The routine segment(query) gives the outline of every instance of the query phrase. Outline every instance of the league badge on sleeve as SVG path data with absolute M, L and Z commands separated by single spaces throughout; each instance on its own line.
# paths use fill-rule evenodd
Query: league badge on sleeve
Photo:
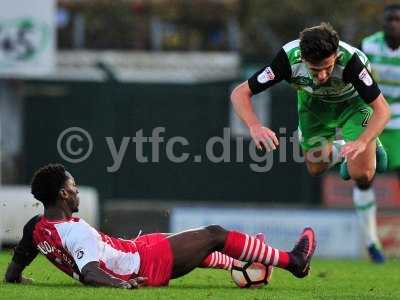
M 373 81 L 371 77 L 366 68 L 362 68 L 364 69 L 359 73 L 359 79 L 367 86 L 371 86 L 373 83 Z
M 272 69 L 270 68 L 272 67 L 266 67 L 264 71 L 257 76 L 257 81 L 262 84 L 263 84 L 274 79 L 275 78 L 275 74 L 274 74 Z

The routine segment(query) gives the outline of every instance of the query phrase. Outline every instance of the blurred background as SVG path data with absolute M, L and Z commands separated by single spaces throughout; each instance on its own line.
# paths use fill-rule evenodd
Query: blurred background
M 270 61 L 283 44 L 296 38 L 303 28 L 327 21 L 333 25 L 345 42 L 358 46 L 362 38 L 379 30 L 384 6 L 389 1 L 337 1 L 328 5 L 327 1 L 221 0 L 2 0 L 0 4 L 0 192 L 0 239 L 5 244 L 14 244 L 21 236 L 23 224 L 41 208 L 29 193 L 30 179 L 37 168 L 51 162 L 63 163 L 82 187 L 81 216 L 108 233 L 132 238 L 140 231 L 173 231 L 213 223 L 253 233 L 264 232 L 273 245 L 289 248 L 303 225 L 315 226 L 319 235 L 318 255 L 329 257 L 359 257 L 365 254 L 351 199 L 352 184 L 340 180 L 335 170 L 317 180 L 309 176 L 304 165 L 293 160 L 297 145 L 287 142 L 286 146 L 273 154 L 273 167 L 267 172 L 256 172 L 248 166 L 255 162 L 247 151 L 250 140 L 247 132 L 233 113 L 229 98 L 232 88 Z M 263 122 L 289 141 L 297 127 L 296 93 L 284 82 L 255 98 L 257 112 Z M 375 186 L 378 195 L 379 215 L 379 231 L 386 253 L 392 256 L 400 256 L 400 194 L 397 179 L 388 174 L 377 178 Z M 217 162 L 191 159 L 179 163 L 168 160 L 165 141 L 174 137 L 183 137 L 190 142 L 186 147 L 176 147 L 175 151 L 205 156 L 207 141 L 214 137 L 223 137 L 225 127 L 230 129 L 225 143 L 232 158 L 237 156 L 239 143 L 244 144 L 243 159 Z M 141 129 L 144 136 L 150 136 L 155 127 L 164 127 L 157 161 L 150 144 L 143 144 L 143 154 L 153 159 L 146 162 L 138 160 L 135 145 L 130 142 L 119 168 L 110 170 L 114 163 L 107 137 L 112 138 L 118 152 L 125 137 L 134 137 Z M 79 127 L 90 134 L 93 148 L 89 157 L 79 162 L 64 158 L 57 147 L 61 133 L 72 127 Z M 90 142 L 77 139 L 70 145 L 77 153 Z M 224 150 L 220 144 L 215 146 L 216 155 L 221 156 Z M 280 162 L 283 154 L 287 162 Z

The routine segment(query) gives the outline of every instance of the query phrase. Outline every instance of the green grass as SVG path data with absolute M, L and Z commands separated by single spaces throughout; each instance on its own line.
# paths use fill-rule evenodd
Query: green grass
M 42 300 L 47 299 L 58 300 L 97 299 L 120 300 L 135 299 L 182 299 L 189 300 L 202 299 L 226 299 L 230 300 L 243 299 L 259 300 L 268 299 L 386 299 L 400 299 L 400 262 L 396 260 L 388 261 L 385 265 L 377 266 L 365 261 L 339 260 L 315 260 L 312 265 L 312 272 L 310 276 L 304 279 L 297 279 L 284 271 L 275 269 L 270 285 L 257 289 L 240 289 L 234 286 L 230 279 L 230 275 L 227 271 L 199 269 L 182 278 L 171 281 L 170 286 L 162 288 L 144 288 L 137 290 L 121 290 L 110 288 L 98 288 L 86 287 L 70 278 L 59 271 L 44 258 L 40 256 L 23 272 L 26 276 L 34 278 L 35 282 L 30 285 L 6 284 L 1 280 L 0 285 L 0 299 L 35 299 Z M 10 253 L 2 251 L 0 255 L 0 273 L 3 278 L 7 263 L 11 258 Z

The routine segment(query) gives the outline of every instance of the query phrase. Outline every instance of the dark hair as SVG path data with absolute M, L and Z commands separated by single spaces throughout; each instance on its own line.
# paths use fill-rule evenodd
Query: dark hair
M 400 10 L 400 4 L 396 3 L 392 3 L 394 4 L 389 4 L 384 7 L 384 12 L 386 12 L 394 10 Z
M 309 62 L 313 63 L 317 63 L 337 52 L 339 42 L 339 37 L 336 31 L 332 27 L 329 23 L 322 23 L 318 26 L 304 29 L 300 34 L 300 45 L 301 55 L 303 59 Z
M 64 166 L 60 164 L 49 164 L 36 171 L 32 179 L 31 186 L 31 192 L 36 199 L 43 203 L 45 207 L 55 204 L 59 191 L 64 185 L 68 177 Z

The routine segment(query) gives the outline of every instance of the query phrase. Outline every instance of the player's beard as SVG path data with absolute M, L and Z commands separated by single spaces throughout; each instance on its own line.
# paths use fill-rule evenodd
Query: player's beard
M 69 203 L 69 207 L 72 213 L 80 212 L 79 211 L 79 197 L 75 195 L 73 198 L 70 198 Z
M 74 213 L 79 212 L 79 206 L 80 200 L 78 196 L 75 196 L 73 200 L 73 207 L 71 209 L 72 213 Z

